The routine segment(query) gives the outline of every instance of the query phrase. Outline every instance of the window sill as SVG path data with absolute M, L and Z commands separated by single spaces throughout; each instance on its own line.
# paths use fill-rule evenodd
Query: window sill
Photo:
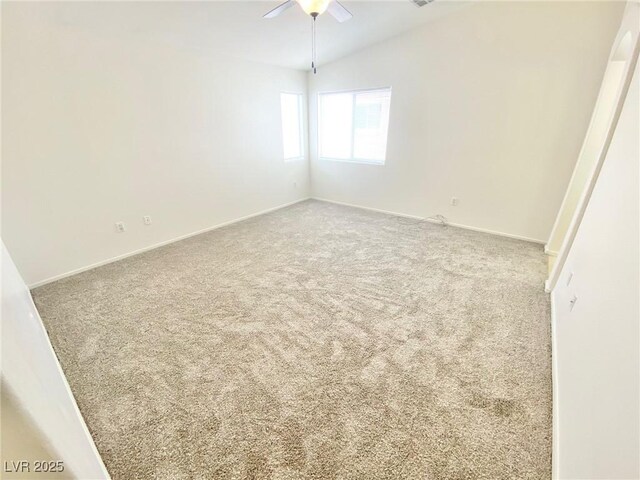
M 344 163 L 359 164 L 378 166 L 384 166 L 386 160 L 379 161 L 379 160 L 354 159 L 343 159 L 327 157 L 318 157 L 319 160 L 324 161 L 328 161 Z

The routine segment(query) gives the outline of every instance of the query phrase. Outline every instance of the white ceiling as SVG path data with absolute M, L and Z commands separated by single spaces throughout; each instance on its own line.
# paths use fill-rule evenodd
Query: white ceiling
M 197 49 L 207 53 L 225 54 L 253 61 L 299 69 L 308 69 L 310 61 L 311 19 L 296 5 L 274 19 L 263 19 L 262 15 L 280 3 L 275 1 L 126 2 L 55 2 L 54 18 L 56 22 L 75 27 L 89 28 L 95 31 L 107 31 L 148 36 L 163 42 L 168 41 L 184 47 Z M 397 35 L 448 14 L 465 6 L 463 2 L 440 1 L 418 8 L 409 0 L 388 1 L 343 1 L 344 5 L 353 13 L 353 19 L 341 24 L 325 13 L 317 20 L 318 65 L 332 61 L 367 46 Z

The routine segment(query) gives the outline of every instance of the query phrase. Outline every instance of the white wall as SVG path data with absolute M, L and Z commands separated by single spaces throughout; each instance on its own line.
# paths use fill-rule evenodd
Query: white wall
M 63 461 L 66 471 L 81 479 L 108 479 L 108 475 L 79 411 L 50 343 L 44 327 L 27 288 L 6 249 L 2 243 L 2 351 L 2 386 L 11 390 L 18 406 L 32 421 L 46 443 L 43 447 L 52 453 L 53 459 Z M 21 457 L 6 460 L 20 461 Z
M 619 100 L 619 93 L 626 77 L 626 61 L 616 61 L 608 63 L 603 80 L 602 86 L 587 135 L 573 172 L 567 191 L 557 218 L 547 243 L 548 253 L 557 254 L 561 247 L 580 200 L 589 183 L 595 170 L 604 144 L 611 125 L 612 117 Z
M 280 115 L 280 91 L 306 92 L 306 75 L 302 72 L 222 57 L 213 57 L 172 46 L 166 39 L 132 34 L 110 34 L 107 28 L 95 31 L 66 23 L 58 13 L 66 4 L 55 2 L 2 2 L 2 236 L 28 285 L 127 253 L 308 196 L 308 163 L 283 161 Z M 115 233 L 114 222 L 125 221 L 127 233 Z M 108 8 L 128 8 L 128 2 L 112 2 Z M 153 225 L 143 226 L 142 216 L 151 215 Z M 92 1 L 73 8 L 92 8 Z
M 555 416 L 555 456 L 557 479 L 640 479 L 640 354 L 639 350 L 640 320 L 640 189 L 640 72 L 636 66 L 631 86 L 599 177 L 557 285 L 552 293 L 554 338 Z M 570 300 L 577 297 L 574 308 L 570 311 Z
M 327 65 L 321 65 L 316 76 L 309 75 L 312 196 L 423 217 L 441 213 L 455 223 L 544 241 L 548 236 L 565 191 L 585 133 L 624 7 L 623 2 L 480 2 L 430 24 Z M 316 159 L 316 92 L 377 87 L 393 86 L 386 166 L 377 166 L 326 161 Z M 460 204 L 452 208 L 450 199 L 458 196 Z
M 622 97 L 625 91 L 624 87 L 633 73 L 632 67 L 638 36 L 640 17 L 640 4 L 628 1 L 622 21 L 611 52 L 592 117 L 566 193 L 546 246 L 550 254 L 558 254 L 567 236 L 571 236 L 574 232 L 569 233 L 572 221 L 580 207 L 595 180 L 613 128 L 618 115 Z
M 615 40 L 591 121 L 569 185 L 545 248 L 547 252 L 557 258 L 550 258 L 552 266 L 545 288 L 549 291 L 553 290 L 573 242 L 607 153 L 633 73 L 640 46 L 639 38 L 640 28 L 640 2 L 627 2 L 624 14 Z
M 24 460 L 33 465 L 37 462 L 48 461 L 57 462 L 56 454 L 51 451 L 49 443 L 34 424 L 30 416 L 20 407 L 19 402 L 14 396 L 7 384 L 3 381 L 0 387 L 0 423 L 2 430 L 0 437 L 0 462 L 3 467 L 3 476 L 4 480 L 17 479 L 23 479 L 34 476 L 32 472 L 26 473 L 7 473 L 7 470 L 20 470 L 20 468 L 12 468 L 12 462 Z M 68 468 L 60 472 L 50 470 L 46 480 L 66 480 L 75 478 Z

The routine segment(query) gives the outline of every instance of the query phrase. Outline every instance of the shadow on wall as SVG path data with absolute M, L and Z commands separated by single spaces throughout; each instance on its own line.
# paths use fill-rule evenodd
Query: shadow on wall
M 574 237 L 603 163 L 620 110 L 635 62 L 635 48 L 638 38 L 638 32 L 633 32 L 623 28 L 612 50 L 588 130 L 568 187 L 545 249 L 550 258 L 550 279 L 548 288 L 552 289 Z
M 2 405 L 2 460 L 29 460 L 41 454 L 56 461 L 63 461 L 65 474 L 77 478 L 105 479 L 109 477 L 82 417 L 52 347 L 30 293 L 18 272 L 4 244 L 2 244 Z M 34 465 L 31 465 L 29 478 L 35 478 Z M 11 416 L 7 425 L 3 422 Z M 13 447 L 5 449 L 5 443 Z M 19 412 L 15 417 L 10 412 Z M 45 475 L 41 478 L 56 478 Z
M 74 478 L 70 472 L 64 468 L 64 463 L 60 463 L 56 456 L 47 445 L 47 441 L 25 412 L 19 406 L 19 402 L 10 391 L 9 387 L 3 383 L 1 387 L 0 400 L 0 424 L 2 428 L 0 447 L 1 455 L 0 462 L 2 466 L 2 479 L 32 479 L 39 476 L 50 480 L 69 479 Z

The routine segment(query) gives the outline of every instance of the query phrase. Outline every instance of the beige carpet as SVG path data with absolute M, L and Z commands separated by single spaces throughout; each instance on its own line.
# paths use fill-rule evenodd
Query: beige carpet
M 104 461 L 114 479 L 251 478 L 296 479 L 550 479 L 551 453 L 551 390 L 549 301 L 542 288 L 547 265 L 540 245 L 314 201 L 309 201 L 145 253 L 36 289 L 33 293 L 55 348 Z

